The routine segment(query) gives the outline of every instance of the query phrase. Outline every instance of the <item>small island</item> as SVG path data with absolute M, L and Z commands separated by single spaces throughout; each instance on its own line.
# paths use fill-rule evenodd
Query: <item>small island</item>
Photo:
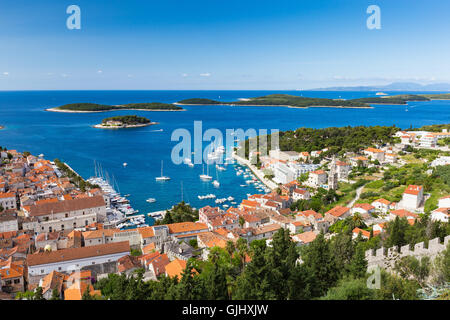
M 116 116 L 103 119 L 101 124 L 94 125 L 95 128 L 108 129 L 134 128 L 147 126 L 157 124 L 156 122 L 152 122 L 148 119 L 144 117 L 140 117 L 135 115 L 126 115 L 122 116 Z
M 184 111 L 184 109 L 180 107 L 173 104 L 153 102 L 154 103 L 133 103 L 121 105 L 108 105 L 92 103 L 76 103 L 68 104 L 61 106 L 53 108 L 46 109 L 46 111 L 58 112 L 77 113 L 82 113 L 103 112 L 119 110 L 127 110 L 150 111 Z
M 241 106 L 275 106 L 297 108 L 320 107 L 349 108 L 373 108 L 363 101 L 338 99 L 315 98 L 303 97 L 285 94 L 272 94 L 264 96 L 246 99 L 242 99 L 232 102 L 222 102 L 209 99 L 194 98 L 182 100 L 176 103 L 179 105 L 218 105 Z
M 450 100 L 450 93 L 445 93 L 443 94 L 426 94 L 420 95 L 429 99 L 434 100 Z
M 352 101 L 373 104 L 379 104 L 400 105 L 405 105 L 410 101 L 429 101 L 431 100 L 427 97 L 423 95 L 418 95 L 406 94 L 404 95 L 385 96 L 379 97 L 373 97 L 354 99 L 350 101 Z

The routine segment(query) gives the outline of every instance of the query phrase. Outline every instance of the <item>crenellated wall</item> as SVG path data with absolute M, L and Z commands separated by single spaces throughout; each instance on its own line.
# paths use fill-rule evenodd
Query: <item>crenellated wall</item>
M 444 242 L 440 244 L 439 238 L 432 239 L 428 243 L 428 248 L 426 248 L 424 242 L 416 243 L 413 250 L 411 250 L 409 245 L 402 246 L 399 253 L 397 246 L 389 248 L 382 248 L 375 250 L 367 250 L 365 254 L 366 259 L 368 262 L 368 267 L 378 266 L 385 269 L 392 269 L 396 261 L 401 258 L 407 256 L 413 256 L 417 258 L 421 258 L 426 256 L 433 259 L 440 253 L 445 250 L 450 240 L 450 235 L 444 238 Z

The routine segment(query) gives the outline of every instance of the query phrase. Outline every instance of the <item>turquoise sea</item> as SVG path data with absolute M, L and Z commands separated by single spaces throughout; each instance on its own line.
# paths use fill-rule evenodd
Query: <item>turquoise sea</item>
M 177 112 L 115 111 L 111 112 L 78 114 L 49 112 L 44 109 L 74 102 L 89 102 L 105 104 L 120 104 L 140 102 L 175 102 L 182 99 L 199 97 L 227 101 L 278 93 L 328 98 L 354 98 L 375 96 L 375 92 L 318 92 L 296 91 L 11 91 L 0 92 L 0 125 L 5 126 L 0 132 L 0 146 L 21 151 L 29 151 L 36 155 L 43 153 L 50 160 L 57 158 L 66 162 L 84 178 L 94 175 L 94 160 L 102 165 L 103 169 L 116 178 L 121 194 L 130 194 L 131 205 L 142 213 L 166 209 L 181 201 L 181 181 L 183 185 L 183 196 L 185 201 L 198 208 L 207 204 L 214 205 L 213 200 L 198 200 L 197 195 L 213 193 L 220 197 L 234 196 L 238 202 L 248 194 L 257 192 L 253 187 L 240 187 L 245 178 L 237 175 L 230 165 L 226 171 L 218 171 L 221 186 L 217 189 L 209 182 L 203 182 L 198 178 L 202 171 L 201 164 L 191 168 L 184 164 L 176 165 L 171 162 L 171 151 L 176 142 L 171 141 L 171 133 L 178 128 L 193 130 L 194 121 L 203 121 L 203 129 L 216 128 L 225 133 L 225 129 L 273 129 L 286 130 L 304 127 L 320 128 L 333 126 L 380 125 L 395 125 L 401 128 L 417 127 L 431 124 L 450 123 L 450 101 L 410 102 L 407 107 L 395 105 L 375 105 L 373 109 L 353 109 L 319 108 L 300 109 L 277 107 L 188 106 L 184 106 L 187 111 Z M 94 124 L 100 123 L 103 118 L 123 114 L 136 114 L 160 123 L 158 125 L 140 128 L 119 130 L 104 130 L 92 128 Z M 164 174 L 173 178 L 166 182 L 156 182 L 155 177 L 160 175 L 161 160 L 164 160 Z M 157 202 L 149 204 L 145 200 L 150 197 L 156 198 Z M 211 165 L 210 173 L 215 179 L 216 169 Z M 124 162 L 128 163 L 128 167 L 122 167 Z

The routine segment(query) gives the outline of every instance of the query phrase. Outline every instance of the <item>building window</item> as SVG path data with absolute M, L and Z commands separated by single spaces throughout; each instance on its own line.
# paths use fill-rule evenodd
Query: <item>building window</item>
M 41 274 L 45 273 L 44 272 L 43 268 L 41 271 Z

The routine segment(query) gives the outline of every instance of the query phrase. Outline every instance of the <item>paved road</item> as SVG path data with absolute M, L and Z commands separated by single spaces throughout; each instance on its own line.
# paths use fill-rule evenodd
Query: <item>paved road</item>
M 362 186 L 356 189 L 356 195 L 354 199 L 346 206 L 350 208 L 354 205 L 354 204 L 359 198 L 361 194 L 364 187 L 365 186 Z

